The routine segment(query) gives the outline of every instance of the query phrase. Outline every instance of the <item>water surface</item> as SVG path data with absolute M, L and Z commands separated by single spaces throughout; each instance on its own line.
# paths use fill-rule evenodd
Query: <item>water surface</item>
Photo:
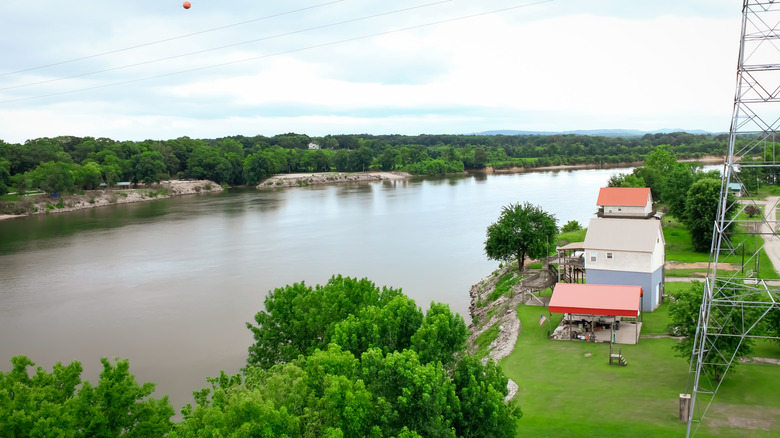
M 23 353 L 48 370 L 57 361 L 81 360 L 85 370 L 83 377 L 96 382 L 100 357 L 130 358 L 131 371 L 141 382 L 156 381 L 158 394 L 169 394 L 176 410 L 191 399 L 191 391 L 207 386 L 204 377 L 217 375 L 221 369 L 233 374 L 243 366 L 252 337 L 245 325 L 261 307 L 267 291 L 294 282 L 323 283 L 333 274 L 368 278 L 378 284 L 399 287 L 425 310 L 431 301 L 444 302 L 468 319 L 469 288 L 499 265 L 485 258 L 483 247 L 486 227 L 496 220 L 504 204 L 529 201 L 556 215 L 560 225 L 574 219 L 586 226 L 596 209 L 598 190 L 612 175 L 627 169 L 607 169 L 528 173 L 512 175 L 478 175 L 297 188 L 275 191 L 237 190 L 108 207 L 63 214 L 42 215 L 0 221 L 0 369 L 9 370 L 11 357 Z

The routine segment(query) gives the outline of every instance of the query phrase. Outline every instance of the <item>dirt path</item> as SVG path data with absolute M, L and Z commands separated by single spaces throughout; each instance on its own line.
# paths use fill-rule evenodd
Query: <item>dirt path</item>
M 780 237 L 773 233 L 777 230 L 776 217 L 777 205 L 780 200 L 780 196 L 774 196 L 765 198 L 765 220 L 762 225 L 760 230 L 764 235 L 765 244 L 764 249 L 767 255 L 770 259 L 776 271 L 780 268 Z

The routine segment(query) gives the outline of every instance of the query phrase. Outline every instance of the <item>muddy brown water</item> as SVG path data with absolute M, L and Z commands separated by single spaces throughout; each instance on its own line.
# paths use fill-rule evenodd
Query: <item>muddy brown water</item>
M 468 319 L 469 288 L 498 266 L 484 256 L 485 229 L 508 203 L 529 201 L 556 215 L 560 225 L 574 219 L 585 225 L 595 211 L 598 188 L 605 185 L 611 175 L 628 170 L 624 169 L 524 173 L 513 175 L 477 175 L 296 188 L 276 191 L 230 190 L 217 195 L 197 195 L 60 214 L 34 216 L 0 221 L 0 369 L 8 371 L 12 355 L 24 354 L 49 371 L 54 363 L 80 360 L 85 369 L 83 378 L 96 382 L 101 357 L 130 358 L 131 370 L 140 382 L 157 382 L 157 396 L 168 393 L 176 410 L 192 399 L 191 392 L 206 386 L 205 376 L 239 372 L 253 338 L 245 325 L 261 307 L 267 291 L 293 282 L 322 283 L 335 274 L 369 278 L 376 283 L 400 288 L 426 310 L 431 301 L 444 302 Z

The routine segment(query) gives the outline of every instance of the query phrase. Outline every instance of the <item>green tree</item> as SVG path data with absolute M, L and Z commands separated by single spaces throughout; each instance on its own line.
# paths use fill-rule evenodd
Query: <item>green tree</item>
M 11 162 L 4 158 L 0 157 L 0 195 L 8 193 L 10 185 L 12 185 L 10 169 L 11 169 Z
M 82 165 L 74 164 L 72 170 L 75 185 L 86 190 L 93 190 L 98 187 L 102 180 L 102 172 L 103 170 L 99 164 L 93 161 L 88 161 Z
M 654 200 L 663 201 L 663 193 L 666 186 L 666 180 L 668 175 L 677 164 L 676 157 L 669 149 L 668 145 L 659 145 L 651 152 L 646 156 L 643 167 L 637 168 L 634 172 L 636 176 L 642 178 L 650 189 Z
M 692 245 L 696 251 L 705 252 L 710 249 L 720 196 L 721 181 L 713 178 L 703 178 L 690 185 L 685 206 L 685 215 L 683 220 L 691 235 Z M 731 218 L 733 212 L 734 198 L 730 195 L 727 201 L 726 221 Z
M 582 230 L 582 226 L 578 221 L 574 220 L 571 220 L 565 224 L 561 229 L 561 232 L 565 233 L 568 232 L 577 231 Z
M 273 164 L 267 158 L 265 153 L 261 152 L 257 152 L 246 157 L 243 164 L 243 175 L 248 185 L 256 185 L 261 181 L 273 175 Z
M 693 281 L 690 286 L 677 294 L 676 301 L 670 302 L 669 311 L 670 323 L 668 329 L 671 334 L 683 337 L 673 347 L 679 356 L 691 360 L 704 290 L 704 286 L 701 282 Z M 741 340 L 740 336 L 718 336 L 711 339 L 712 344 L 708 346 L 702 370 L 719 382 L 725 369 L 725 359 L 735 355 L 736 359 L 747 356 L 752 352 L 753 341 L 751 337 Z M 747 321 L 758 319 L 756 313 L 761 311 L 753 307 L 753 309 L 745 309 L 741 312 L 712 312 L 710 318 L 710 327 L 722 327 L 722 333 L 726 335 L 739 335 L 747 324 L 743 323 L 743 318 Z M 722 288 L 720 293 L 728 296 L 728 288 Z M 736 360 L 731 363 L 732 370 L 740 361 Z
M 694 181 L 697 168 L 687 163 L 676 163 L 669 171 L 666 175 L 663 190 L 663 201 L 668 205 L 670 214 L 678 218 L 683 218 L 685 214 L 685 207 L 688 192 Z
M 159 152 L 153 151 L 147 151 L 132 157 L 133 166 L 135 170 L 133 178 L 135 182 L 142 182 L 148 185 L 160 181 L 162 176 L 166 170 L 166 166 L 163 157 Z
M 349 170 L 349 159 L 350 159 L 348 150 L 344 149 L 338 149 L 335 153 L 333 160 L 333 164 L 337 171 L 344 172 Z M 331 139 L 336 140 L 331 137 Z
M 460 412 L 454 423 L 455 428 L 459 437 L 504 437 L 508 438 L 516 436 L 517 425 L 523 414 L 514 401 L 503 402 L 508 393 L 507 385 L 508 380 L 503 374 L 499 366 L 490 359 L 484 366 L 478 358 L 467 354 L 457 364 L 453 372 L 452 378 L 460 404 Z
M 0 372 L 0 436 L 6 437 L 49 436 L 76 437 L 76 421 L 72 407 L 72 401 L 77 385 L 81 383 L 80 375 L 83 367 L 76 361 L 64 367 L 60 362 L 53 367 L 52 373 L 48 373 L 39 366 L 31 379 L 26 368 L 36 365 L 25 356 L 16 356 L 11 359 L 12 369 L 9 373 Z
M 388 405 L 380 420 L 380 428 L 384 434 L 392 436 L 402 432 L 403 428 L 407 427 L 424 436 L 455 437 L 455 432 L 452 428 L 452 419 L 460 410 L 459 402 L 455 393 L 455 388 L 442 365 L 434 362 L 422 363 L 415 352 L 411 350 L 390 353 L 385 356 L 377 349 L 370 349 L 361 356 L 361 377 L 367 387 L 376 397 L 378 406 Z
M 198 179 L 206 179 L 221 183 L 229 181 L 233 168 L 230 162 L 223 156 L 218 148 L 202 145 L 195 148 L 187 161 L 187 168 L 185 172 L 186 176 Z
M 485 242 L 485 252 L 490 259 L 510 262 L 516 258 L 518 262 L 519 270 L 523 270 L 525 257 L 538 258 L 548 255 L 549 249 L 554 246 L 555 237 L 558 233 L 556 216 L 544 211 L 539 207 L 527 202 L 522 205 L 518 204 L 512 204 L 503 207 L 499 220 L 487 227 L 487 238 Z
M 633 174 L 624 174 L 620 173 L 610 177 L 607 186 L 610 187 L 646 187 L 644 179 Z
M 70 164 L 63 162 L 50 162 L 40 163 L 34 170 L 29 172 L 29 177 L 33 187 L 39 188 L 45 192 L 50 193 L 71 191 L 74 186 L 74 181 L 73 176 L 70 170 Z
M 367 279 L 360 280 L 338 275 L 331 278 L 325 285 L 307 286 L 302 282 L 275 289 L 268 293 L 264 302 L 265 310 L 257 313 L 254 318 L 256 325 L 247 322 L 247 327 L 252 331 L 255 341 L 249 348 L 248 365 L 269 368 L 276 364 L 289 362 L 302 354 L 307 355 L 318 349 L 323 349 L 330 343 L 337 323 L 343 321 L 350 315 L 358 315 L 361 309 L 372 305 L 381 307 L 401 294 L 400 290 L 385 288 L 381 289 Z
M 374 156 L 373 152 L 369 147 L 364 146 L 355 151 L 350 154 L 350 167 L 352 171 L 360 171 L 360 172 L 368 170 L 372 162 Z
M 385 353 L 404 350 L 412 345 L 412 337 L 418 330 L 423 322 L 423 313 L 413 300 L 404 295 L 399 295 L 382 307 L 372 306 L 367 306 L 359 310 L 357 315 L 352 314 L 336 324 L 332 340 L 340 346 L 358 356 L 370 348 L 379 348 Z
M 487 163 L 488 159 L 488 155 L 487 150 L 484 146 L 480 146 L 475 149 L 473 166 L 477 169 L 481 169 L 485 167 Z
M 426 314 L 420 327 L 411 339 L 412 346 L 418 354 L 420 361 L 424 363 L 437 362 L 446 366 L 454 362 L 456 353 L 462 351 L 465 342 L 468 337 L 468 330 L 462 317 L 451 312 L 447 304 L 437 303 L 431 303 L 431 307 Z
M 170 418 L 175 414 L 166 396 L 159 400 L 148 398 L 155 388 L 153 383 L 138 384 L 130 373 L 128 360 L 117 360 L 115 365 L 110 363 L 108 359 L 102 358 L 103 369 L 97 386 L 93 386 L 88 382 L 83 382 L 82 387 L 79 391 L 75 410 L 79 425 L 86 436 L 124 436 L 131 437 L 162 436 L 170 430 L 171 426 Z
M 97 386 L 81 381 L 82 366 L 76 360 L 67 366 L 57 363 L 50 374 L 38 366 L 33 377 L 28 376 L 27 368 L 36 365 L 25 356 L 17 356 L 12 359 L 13 369 L 8 373 L 0 372 L 0 436 L 63 437 L 135 437 L 164 436 L 171 428 L 170 418 L 175 414 L 166 397 L 159 400 L 148 398 L 154 389 L 154 384 L 138 385 L 129 373 L 129 361 L 119 359 L 115 366 L 102 358 L 104 368 Z

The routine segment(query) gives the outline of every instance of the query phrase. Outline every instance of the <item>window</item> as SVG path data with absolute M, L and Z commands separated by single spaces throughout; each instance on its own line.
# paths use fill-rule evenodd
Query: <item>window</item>
M 622 208 L 619 208 L 616 210 L 621 211 L 622 211 Z
M 591 255 L 590 261 L 592 262 L 596 262 L 597 260 L 597 252 L 592 252 Z
M 607 259 L 613 259 L 613 253 L 609 252 L 608 252 L 606 256 Z

